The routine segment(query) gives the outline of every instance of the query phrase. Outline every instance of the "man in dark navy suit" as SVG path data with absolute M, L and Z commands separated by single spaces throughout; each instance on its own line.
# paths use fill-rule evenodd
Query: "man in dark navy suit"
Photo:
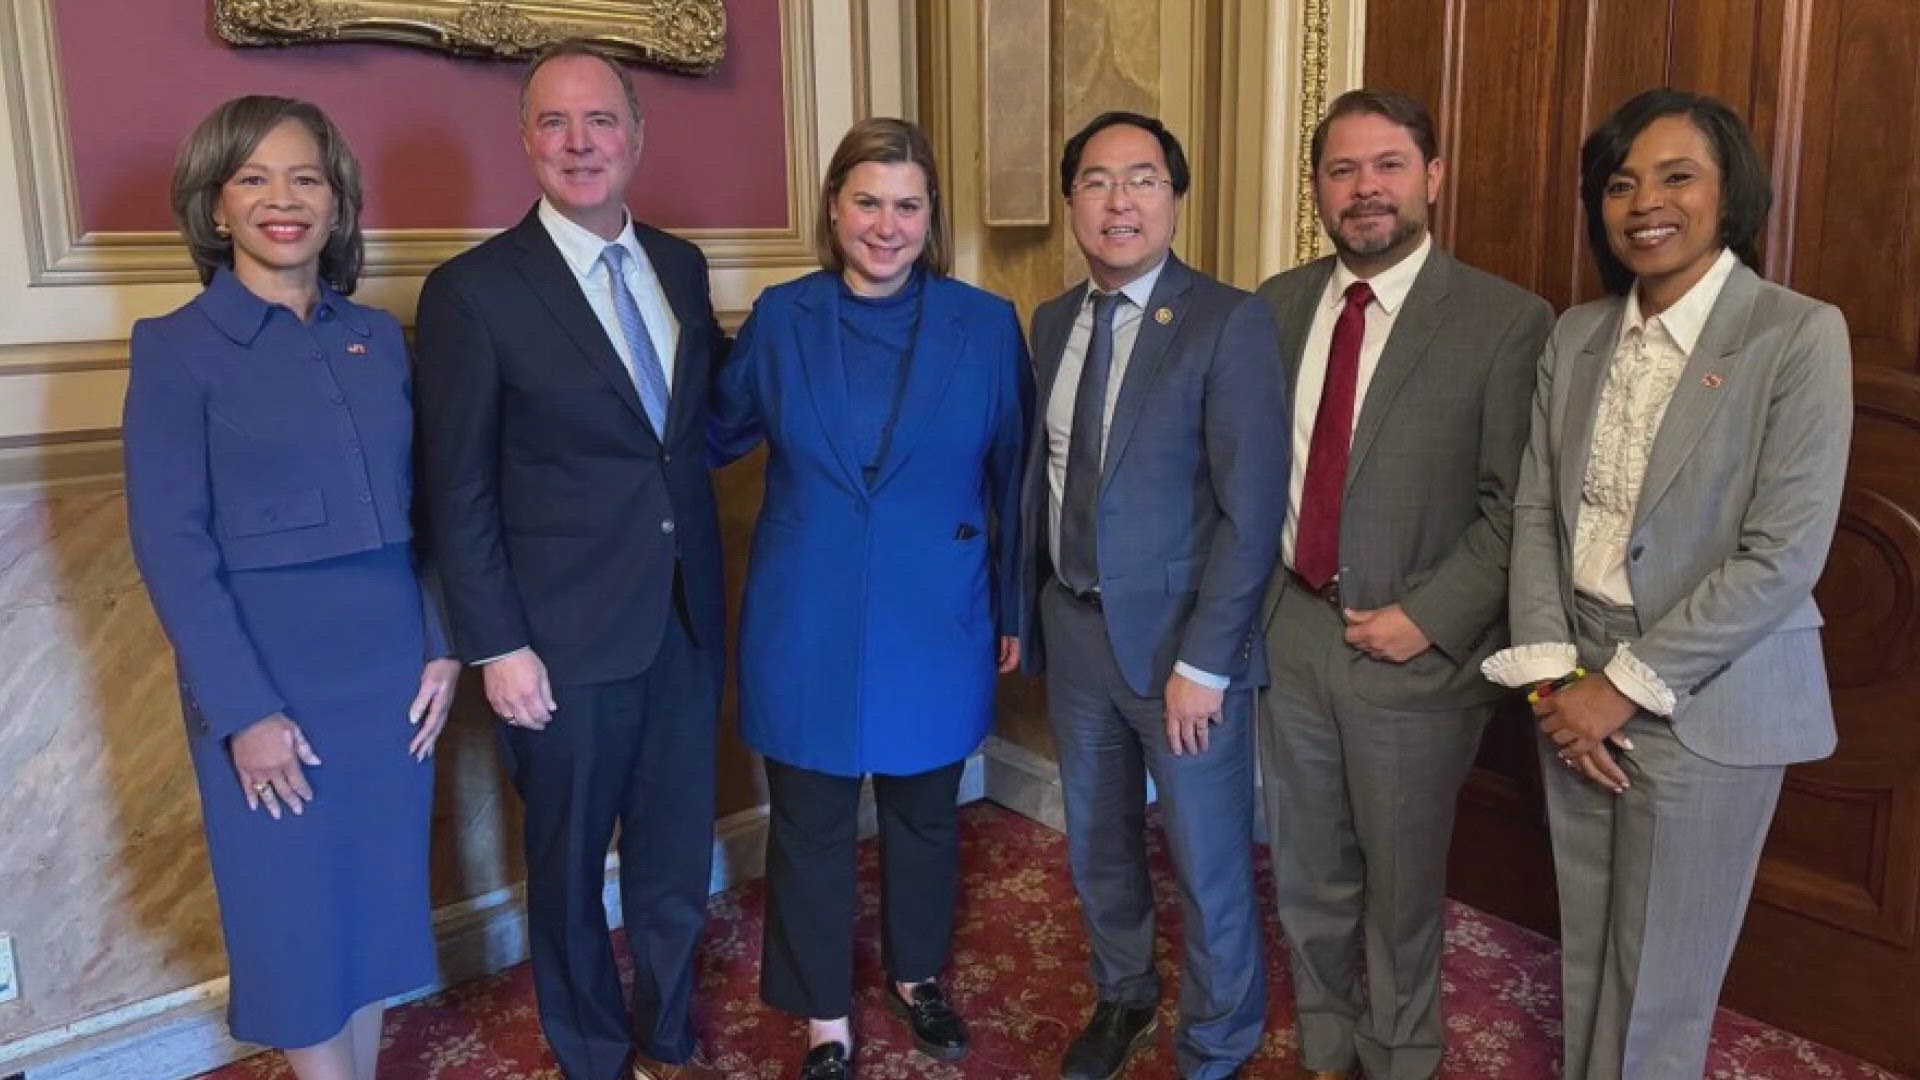
M 487 698 L 502 721 L 506 757 L 525 806 L 528 917 L 539 1012 L 545 1034 L 568 1080 L 684 1080 L 722 1075 L 700 1061 L 688 1013 L 710 874 L 716 712 L 722 671 L 724 617 L 716 506 L 703 452 L 709 372 L 725 343 L 710 305 L 706 261 L 695 246 L 632 220 L 624 196 L 641 154 L 642 118 L 623 69 L 582 44 L 551 48 L 529 67 L 521 94 L 522 139 L 544 197 L 519 224 L 442 266 L 426 280 L 418 307 L 419 397 L 429 506 L 457 654 L 482 668 Z M 601 905 L 604 858 L 617 823 L 624 918 L 635 975 L 629 1021 Z

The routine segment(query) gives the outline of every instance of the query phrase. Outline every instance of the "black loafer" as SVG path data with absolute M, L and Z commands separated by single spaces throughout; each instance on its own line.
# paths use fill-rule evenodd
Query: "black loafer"
M 883 991 L 883 999 L 889 1011 L 904 1021 L 910 1029 L 916 1049 L 937 1061 L 952 1062 L 964 1059 L 968 1051 L 968 1037 L 965 1024 L 949 1004 L 937 983 L 930 980 L 913 987 L 911 1000 L 903 999 L 890 981 Z
M 854 1073 L 853 1060 L 846 1045 L 838 1041 L 829 1041 L 812 1047 L 803 1062 L 797 1080 L 852 1080 Z
M 1132 1057 L 1148 1044 L 1158 1025 L 1154 1006 L 1130 1007 L 1109 1001 L 1100 1001 L 1083 1031 L 1069 1046 L 1062 1059 L 1061 1074 L 1064 1080 L 1111 1080 L 1123 1070 Z

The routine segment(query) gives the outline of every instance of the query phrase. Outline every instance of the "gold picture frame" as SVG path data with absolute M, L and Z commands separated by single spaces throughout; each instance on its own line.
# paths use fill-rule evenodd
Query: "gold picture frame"
M 726 19 L 722 0 L 369 0 L 214 0 L 214 27 L 221 38 L 239 47 L 357 40 L 398 42 L 462 54 L 521 59 L 558 40 L 581 38 L 597 43 L 620 57 L 692 74 L 706 74 L 724 58 Z

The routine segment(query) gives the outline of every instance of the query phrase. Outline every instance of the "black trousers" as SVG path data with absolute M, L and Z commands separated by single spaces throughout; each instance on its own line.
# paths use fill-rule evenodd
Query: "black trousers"
M 695 1047 L 689 1008 L 696 974 L 695 949 L 704 926 L 710 881 L 715 792 L 715 734 L 722 667 L 719 653 L 695 647 L 682 618 L 670 618 L 657 655 L 645 674 L 613 683 L 553 686 L 558 709 L 543 732 L 503 725 L 503 742 L 514 783 L 524 803 L 528 923 L 537 1003 L 542 1029 L 567 1080 L 624 1079 L 633 1047 L 658 1060 L 683 1061 Z M 619 832 L 621 903 L 634 976 L 631 1010 L 623 1003 L 603 902 L 604 860 L 617 823 Z
M 832 1019 L 851 1014 L 856 886 L 855 850 L 860 779 L 820 773 L 765 759 L 771 804 L 766 864 L 767 893 L 761 981 L 761 997 L 770 1006 L 805 1018 Z M 873 775 L 878 815 L 882 895 L 882 958 L 890 980 L 916 983 L 937 976 L 949 960 L 958 880 L 957 795 L 963 761 L 913 776 Z

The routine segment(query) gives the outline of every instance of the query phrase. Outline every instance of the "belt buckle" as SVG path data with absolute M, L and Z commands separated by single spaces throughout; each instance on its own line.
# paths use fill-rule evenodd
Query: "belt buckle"
M 1310 596 L 1325 602 L 1337 608 L 1341 606 L 1338 576 L 1317 587 L 1311 586 L 1304 577 L 1297 572 L 1292 572 L 1293 579 L 1298 587 Z

